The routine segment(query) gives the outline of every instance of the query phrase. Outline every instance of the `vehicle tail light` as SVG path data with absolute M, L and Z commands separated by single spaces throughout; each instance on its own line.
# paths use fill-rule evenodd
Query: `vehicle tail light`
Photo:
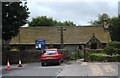
M 41 56 L 42 59 L 47 57 L 45 56 Z
M 56 59 L 60 57 L 58 55 L 53 57 L 56 58 Z

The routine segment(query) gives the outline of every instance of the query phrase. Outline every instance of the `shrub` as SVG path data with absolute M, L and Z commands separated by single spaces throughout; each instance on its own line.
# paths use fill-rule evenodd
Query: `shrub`
M 112 56 L 100 53 L 99 54 L 97 53 L 93 53 L 89 55 L 89 61 L 98 61 L 102 62 L 102 61 L 115 62 L 119 61 L 120 57 L 120 55 L 112 55 Z
M 104 51 L 105 52 L 109 55 L 112 55 L 117 53 L 115 51 L 120 48 L 120 42 L 112 41 L 113 42 L 108 43 L 105 48 Z
M 68 60 L 69 58 L 69 53 L 67 49 L 59 49 L 59 51 L 62 55 L 63 53 L 63 58 L 64 60 Z
M 70 60 L 75 60 L 76 59 L 78 55 L 77 52 L 71 52 L 69 55 Z
M 42 55 L 42 51 L 40 50 L 36 50 L 35 53 L 39 55 Z
M 83 58 L 84 56 L 84 52 L 83 51 L 79 51 L 79 58 Z

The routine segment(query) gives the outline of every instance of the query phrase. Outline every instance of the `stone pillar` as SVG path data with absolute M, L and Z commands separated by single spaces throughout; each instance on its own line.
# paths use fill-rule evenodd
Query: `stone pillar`
M 84 51 L 84 62 L 88 62 L 88 54 L 89 48 L 85 48 Z

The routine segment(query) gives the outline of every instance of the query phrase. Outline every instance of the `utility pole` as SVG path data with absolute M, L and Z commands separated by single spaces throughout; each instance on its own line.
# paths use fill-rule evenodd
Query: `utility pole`
M 64 38 L 63 31 L 67 30 L 66 29 L 66 28 L 61 26 L 57 29 L 60 31 L 60 36 L 61 48 L 62 50 L 64 47 Z

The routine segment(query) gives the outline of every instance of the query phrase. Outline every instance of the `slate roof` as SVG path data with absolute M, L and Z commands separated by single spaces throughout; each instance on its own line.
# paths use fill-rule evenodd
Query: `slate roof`
M 109 32 L 105 31 L 103 27 L 101 26 L 69 26 L 71 27 L 66 27 L 66 30 L 64 32 L 64 44 L 86 44 L 92 37 L 94 32 L 95 37 L 102 43 L 107 43 L 111 41 Z M 58 27 L 23 27 L 25 28 L 21 28 L 20 31 L 20 44 L 35 44 L 35 40 L 39 39 L 43 39 L 46 40 L 47 45 L 48 44 L 52 43 L 53 44 L 60 44 L 60 31 L 58 31 Z M 18 44 L 19 42 L 19 36 L 15 36 L 17 37 L 13 37 L 11 41 L 11 44 Z

